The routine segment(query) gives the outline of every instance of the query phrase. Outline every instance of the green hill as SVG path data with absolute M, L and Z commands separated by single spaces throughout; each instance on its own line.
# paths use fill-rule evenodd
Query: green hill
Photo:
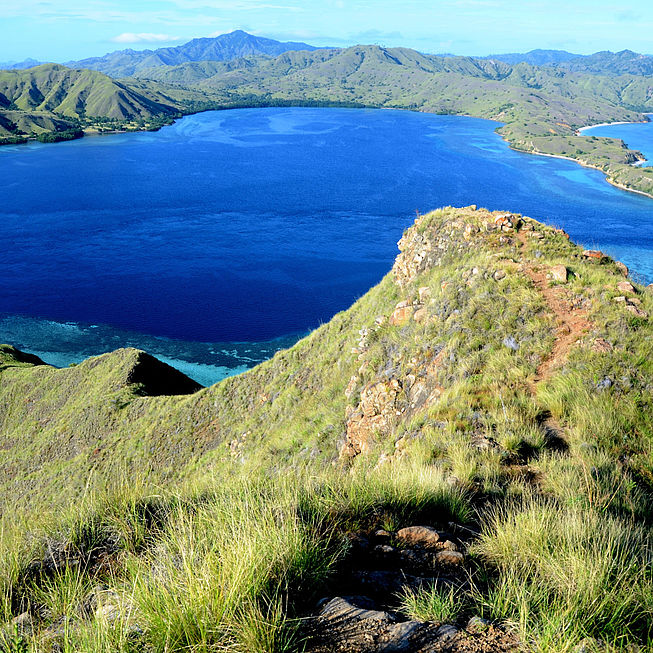
M 622 141 L 580 135 L 577 130 L 585 125 L 615 121 L 645 121 L 642 111 L 653 111 L 653 98 L 648 77 L 628 75 L 599 75 L 520 63 L 513 65 L 494 60 L 424 55 L 410 49 L 358 46 L 342 50 L 320 50 L 312 52 L 288 52 L 276 58 L 245 58 L 227 62 L 198 62 L 143 70 L 138 74 L 143 78 L 196 90 L 206 95 L 208 106 L 266 106 L 276 104 L 312 104 L 400 108 L 438 113 L 469 115 L 496 120 L 506 124 L 498 131 L 516 149 L 571 158 L 604 171 L 613 183 L 653 195 L 653 170 L 631 166 L 642 156 L 637 152 L 628 150 Z
M 391 272 L 358 302 L 288 350 L 244 374 L 202 390 L 137 350 L 119 350 L 59 371 L 7 347 L 0 350 L 0 613 L 7 650 L 122 651 L 337 651 L 515 650 L 570 651 L 582 646 L 605 650 L 648 650 L 653 632 L 652 522 L 653 294 L 626 279 L 621 264 L 571 243 L 564 232 L 523 217 L 468 207 L 442 209 L 418 218 L 399 243 L 401 251 Z M 318 603 L 318 598 L 353 597 L 347 601 Z
M 169 121 L 180 114 L 178 108 L 172 103 L 161 102 L 136 91 L 98 72 L 87 70 L 74 70 L 55 64 L 45 64 L 24 70 L 0 71 L 0 119 L 5 135 L 27 135 L 61 131 L 100 122 L 123 124 L 135 121 Z

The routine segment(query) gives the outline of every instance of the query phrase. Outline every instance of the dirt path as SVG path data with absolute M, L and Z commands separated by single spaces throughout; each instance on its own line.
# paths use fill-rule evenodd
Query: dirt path
M 551 315 L 555 318 L 554 345 L 549 355 L 541 361 L 534 376 L 528 383 L 531 394 L 536 397 L 538 385 L 547 380 L 553 375 L 554 371 L 564 365 L 573 346 L 591 327 L 586 311 L 573 306 L 568 296 L 568 289 L 563 285 L 550 286 L 547 277 L 547 268 L 533 263 L 524 264 L 524 271 L 531 279 L 535 287 L 541 294 Z M 563 447 L 564 443 L 564 430 L 547 410 L 540 415 L 539 423 L 551 444 Z M 517 232 L 517 237 L 521 243 L 523 249 L 527 244 L 527 234 L 523 232 Z

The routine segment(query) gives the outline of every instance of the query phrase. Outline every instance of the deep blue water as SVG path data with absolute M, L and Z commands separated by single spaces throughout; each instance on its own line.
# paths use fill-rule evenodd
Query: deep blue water
M 601 173 L 567 161 L 512 152 L 494 131 L 497 123 L 476 119 L 395 111 L 291 108 L 225 111 L 189 116 L 158 132 L 92 137 L 68 143 L 0 148 L 0 222 L 4 239 L 0 271 L 0 339 L 35 352 L 59 365 L 126 344 L 148 348 L 206 383 L 222 378 L 226 370 L 251 365 L 351 304 L 388 271 L 397 252 L 396 242 L 416 214 L 444 205 L 477 205 L 519 212 L 563 227 L 578 241 L 617 256 L 648 281 L 653 281 L 653 200 L 610 187 Z
M 604 137 L 617 138 L 623 140 L 631 149 L 640 150 L 644 155 L 647 161 L 642 165 L 647 166 L 653 165 L 653 114 L 648 114 L 652 122 L 644 123 L 615 124 L 606 126 L 596 127 L 590 129 L 584 130 L 584 134 L 600 137 Z

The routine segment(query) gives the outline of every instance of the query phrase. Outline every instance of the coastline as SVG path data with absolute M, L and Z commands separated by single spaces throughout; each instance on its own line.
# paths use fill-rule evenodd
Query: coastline
M 607 182 L 613 186 L 619 189 L 642 195 L 651 199 L 653 199 L 653 194 L 640 190 L 627 187 L 611 179 L 603 169 L 595 165 L 590 164 L 574 158 L 561 155 L 557 155 L 536 151 L 535 150 L 529 151 L 511 147 L 511 149 L 523 153 L 549 157 L 566 160 L 573 162 L 587 168 L 595 169 L 603 173 Z M 629 123 L 618 123 L 621 124 L 631 124 Z
M 622 121 L 602 123 L 589 125 L 584 126 L 577 129 L 577 135 L 581 135 L 584 131 L 600 127 L 606 127 L 619 125 L 632 124 L 645 124 L 652 121 L 650 120 L 643 121 Z M 642 114 L 647 116 L 652 114 Z

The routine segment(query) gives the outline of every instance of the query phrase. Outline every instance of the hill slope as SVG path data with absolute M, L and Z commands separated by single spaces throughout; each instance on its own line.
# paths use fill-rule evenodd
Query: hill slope
M 291 42 L 282 42 L 249 34 L 240 29 L 230 33 L 211 38 L 196 38 L 180 46 L 138 51 L 130 49 L 113 52 L 100 57 L 95 57 L 66 63 L 69 67 L 86 68 L 99 71 L 114 77 L 125 77 L 134 75 L 147 68 L 168 65 L 176 65 L 187 62 L 200 61 L 225 61 L 241 57 L 257 55 L 277 56 L 289 50 L 301 50 L 310 51 L 318 49 L 305 43 Z
M 405 651 L 428 651 L 445 639 L 440 623 L 457 624 L 448 650 L 464 652 L 472 637 L 481 651 L 513 650 L 516 638 L 538 650 L 570 650 L 582 642 L 646 646 L 651 636 L 651 541 L 653 474 L 651 415 L 653 408 L 653 294 L 625 279 L 623 267 L 570 243 L 564 232 L 518 216 L 470 208 L 443 209 L 419 218 L 403 237 L 393 271 L 349 309 L 288 350 L 245 374 L 183 396 L 149 396 L 132 371 L 144 362 L 142 353 L 123 349 L 59 371 L 3 348 L 0 390 L 1 477 L 0 606 L 13 637 L 76 651 L 129 651 L 137 644 L 154 650 L 297 650 L 297 638 L 308 638 L 310 651 L 356 650 L 379 653 L 386 638 L 403 635 Z M 363 606 L 314 607 L 318 597 L 367 595 Z M 476 634 L 466 620 L 475 614 L 493 621 Z M 357 639 L 356 618 L 366 620 L 368 638 Z M 433 525 L 441 535 L 426 531 L 400 529 L 418 524 Z M 296 615 L 311 628 L 297 630 Z M 381 612 L 364 613 L 375 601 Z
M 135 90 L 98 72 L 87 70 L 73 70 L 57 64 L 45 64 L 24 70 L 0 71 L 0 136 L 15 136 L 59 132 L 99 121 L 121 123 L 133 121 L 170 121 L 172 117 L 179 115 L 179 110 L 169 98 L 161 99 Z
M 653 170 L 631 166 L 642 156 L 617 140 L 584 136 L 577 131 L 580 127 L 601 122 L 647 120 L 639 111 L 653 111 L 653 93 L 649 79 L 641 76 L 596 75 L 522 63 L 511 65 L 498 61 L 465 57 L 437 57 L 402 48 L 383 48 L 376 46 L 357 46 L 341 50 L 320 50 L 313 52 L 288 52 L 274 59 L 253 57 L 218 63 L 204 62 L 142 70 L 139 74 L 144 78 L 198 90 L 214 100 L 214 106 L 266 106 L 277 103 L 304 104 L 308 103 L 401 108 L 439 113 L 470 115 L 492 119 L 506 123 L 499 131 L 516 149 L 571 158 L 604 171 L 613 183 L 653 195 Z

